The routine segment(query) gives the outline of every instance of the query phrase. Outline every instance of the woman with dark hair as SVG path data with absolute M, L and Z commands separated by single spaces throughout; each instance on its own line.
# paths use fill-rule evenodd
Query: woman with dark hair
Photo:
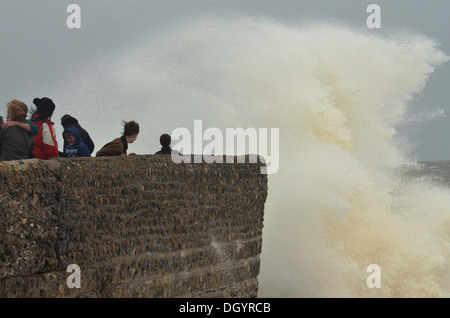
M 17 125 L 8 127 L 8 129 L 2 129 L 0 133 L 0 161 L 27 159 L 33 146 L 33 138 L 30 133 L 19 125 Z M 18 100 L 13 100 L 7 104 L 7 122 L 14 121 L 18 123 L 24 123 L 28 110 L 28 108 L 26 104 Z
M 124 129 L 122 136 L 106 144 L 96 153 L 96 157 L 105 156 L 114 156 L 127 155 L 128 144 L 132 143 L 137 139 L 139 132 L 139 124 L 134 121 L 127 122 L 123 121 Z M 129 154 L 134 156 L 134 153 Z
M 53 122 L 51 122 L 51 117 L 55 109 L 55 105 L 50 98 L 45 97 L 43 98 L 36 98 L 32 101 L 36 107 L 33 113 L 31 121 L 34 124 L 39 127 L 39 131 L 37 135 L 34 136 L 34 142 L 35 144 L 33 152 L 34 156 L 39 159 L 49 159 L 54 158 L 59 156 L 58 148 L 56 140 L 56 136 Z

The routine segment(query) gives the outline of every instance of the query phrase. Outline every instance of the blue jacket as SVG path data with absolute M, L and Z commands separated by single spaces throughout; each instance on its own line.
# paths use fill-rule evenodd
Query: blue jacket
M 81 140 L 80 135 L 78 129 L 74 127 L 70 127 L 64 131 L 64 136 L 66 132 L 69 132 L 73 134 L 75 138 L 76 142 L 73 146 L 67 145 L 64 152 L 66 158 L 67 157 L 91 157 L 91 154 L 87 146 Z
M 34 124 L 30 121 L 29 120 L 25 120 L 25 123 L 29 124 L 31 129 L 31 135 L 33 136 L 37 135 L 39 131 L 39 127 Z

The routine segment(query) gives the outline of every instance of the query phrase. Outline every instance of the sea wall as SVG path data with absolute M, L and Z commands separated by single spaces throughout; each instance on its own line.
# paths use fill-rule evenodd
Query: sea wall
M 169 155 L 140 156 L 39 160 L 35 159 L 0 163 L 0 297 L 257 297 L 265 199 L 267 195 L 267 176 L 259 172 L 264 163 L 212 163 L 173 163 Z M 66 270 L 71 263 L 80 267 L 80 288 L 69 288 L 67 282 L 77 283 L 74 272 Z

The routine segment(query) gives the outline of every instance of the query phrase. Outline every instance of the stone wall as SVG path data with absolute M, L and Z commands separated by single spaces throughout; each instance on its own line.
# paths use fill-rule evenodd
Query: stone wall
M 267 176 L 260 173 L 261 164 L 173 163 L 169 155 L 141 156 L 39 160 L 35 159 L 0 163 L 0 297 L 257 297 L 264 207 L 267 194 Z M 77 264 L 81 270 L 81 288 L 68 288 L 66 282 L 71 273 L 66 271 L 68 264 Z

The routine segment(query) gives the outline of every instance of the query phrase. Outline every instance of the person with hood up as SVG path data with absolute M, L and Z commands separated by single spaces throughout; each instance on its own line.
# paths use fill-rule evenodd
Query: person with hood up
M 65 142 L 67 142 L 64 153 L 65 157 L 91 157 L 91 153 L 88 148 L 86 144 L 81 141 L 80 134 L 76 127 L 71 127 L 66 129 L 63 134 Z
M 61 119 L 61 125 L 63 126 L 64 130 L 64 131 L 71 127 L 75 127 L 78 131 L 82 142 L 87 146 L 91 154 L 93 153 L 95 146 L 89 134 L 85 129 L 81 127 L 77 119 L 71 116 L 72 115 L 65 114 Z M 62 149 L 66 149 L 67 145 L 68 145 L 63 133 L 64 144 L 64 148 Z

